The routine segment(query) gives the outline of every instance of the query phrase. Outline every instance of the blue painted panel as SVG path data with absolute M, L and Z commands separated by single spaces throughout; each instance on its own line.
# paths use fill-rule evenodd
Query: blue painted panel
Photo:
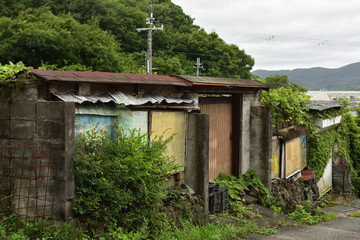
M 75 137 L 76 139 L 80 137 L 85 133 L 89 131 L 92 132 L 109 132 L 113 137 L 115 134 L 115 127 L 114 123 L 118 120 L 116 116 L 103 116 L 97 115 L 84 114 L 80 115 L 76 115 L 75 120 Z

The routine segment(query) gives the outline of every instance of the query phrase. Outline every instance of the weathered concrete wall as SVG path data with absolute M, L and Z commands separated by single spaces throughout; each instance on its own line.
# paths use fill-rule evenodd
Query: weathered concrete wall
M 39 215 L 52 216 L 57 220 L 64 220 L 71 217 L 72 213 L 71 209 L 74 196 L 74 181 L 72 172 L 73 166 L 74 142 L 75 112 L 75 106 L 73 103 L 57 102 L 51 102 L 38 100 L 38 93 L 35 85 L 27 85 L 24 90 L 18 91 L 14 91 L 11 96 L 12 101 L 8 102 L 8 98 L 5 94 L 0 95 L 0 147 L 5 145 L 14 150 L 12 158 L 6 159 L 12 168 L 16 169 L 14 178 L 20 179 L 27 178 L 24 180 L 15 180 L 14 191 L 18 213 L 32 217 Z M 49 207 L 55 203 L 55 208 Z M 40 204 L 43 208 L 39 209 Z
M 261 96 L 261 91 L 260 91 L 256 94 L 243 94 L 241 111 L 242 111 L 241 117 L 242 115 L 241 130 L 241 149 L 240 156 L 241 154 L 240 173 L 238 174 L 243 174 L 247 172 L 250 168 L 251 158 L 250 154 L 251 146 L 250 140 L 251 138 L 251 133 L 250 129 L 251 121 L 251 106 L 260 104 Z
M 195 193 L 201 195 L 204 205 L 204 215 L 207 216 L 209 207 L 209 192 L 208 188 L 209 184 L 209 116 L 204 114 L 190 113 L 188 116 L 187 128 L 186 151 L 185 181 L 185 183 L 194 189 Z
M 259 175 L 264 185 L 271 189 L 271 178 L 272 170 L 271 172 L 272 142 L 272 112 L 270 107 L 262 106 L 252 106 L 251 109 L 250 139 L 250 156 L 251 160 L 250 164 L 250 168 L 256 171 Z

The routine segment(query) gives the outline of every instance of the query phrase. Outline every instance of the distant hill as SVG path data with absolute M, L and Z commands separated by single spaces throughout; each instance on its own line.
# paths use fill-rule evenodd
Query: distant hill
M 310 90 L 317 90 L 321 89 L 334 90 L 360 90 L 360 62 L 356 63 L 350 64 L 340 68 L 332 69 L 316 67 L 316 68 L 303 69 L 285 70 L 278 70 L 274 71 L 264 70 L 256 70 L 250 73 L 264 79 L 268 76 L 275 75 L 287 75 L 290 82 L 295 82 L 305 87 Z

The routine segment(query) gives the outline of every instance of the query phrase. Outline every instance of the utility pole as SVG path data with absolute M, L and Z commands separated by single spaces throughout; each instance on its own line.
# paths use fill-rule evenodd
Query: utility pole
M 196 76 L 199 76 L 199 70 L 202 69 L 203 70 L 204 69 L 202 64 L 200 62 L 200 58 L 197 58 L 197 62 L 196 62 L 195 66 L 192 67 L 197 69 L 196 72 Z
M 159 30 L 163 31 L 163 24 L 160 28 L 156 28 L 154 25 L 155 18 L 153 17 L 152 8 L 152 0 L 149 0 L 149 7 L 148 12 L 149 16 L 146 20 L 146 24 L 148 25 L 148 28 L 137 28 L 138 33 L 139 32 L 144 31 L 148 31 L 148 35 L 147 42 L 148 47 L 146 57 L 146 64 L 147 74 L 152 74 L 152 39 L 153 31 Z

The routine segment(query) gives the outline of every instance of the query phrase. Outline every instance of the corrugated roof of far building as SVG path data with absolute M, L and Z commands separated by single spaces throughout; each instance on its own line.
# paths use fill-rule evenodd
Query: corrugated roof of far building
M 307 102 L 307 107 L 311 110 L 321 111 L 334 108 L 339 108 L 345 106 L 343 105 L 333 101 L 312 101 L 308 103 Z
M 265 83 L 256 80 L 244 79 L 224 78 L 216 77 L 194 76 L 188 76 L 178 75 L 176 76 L 192 83 L 193 85 L 214 86 L 218 85 L 219 86 L 243 87 L 252 88 L 256 88 L 269 89 L 269 85 Z

